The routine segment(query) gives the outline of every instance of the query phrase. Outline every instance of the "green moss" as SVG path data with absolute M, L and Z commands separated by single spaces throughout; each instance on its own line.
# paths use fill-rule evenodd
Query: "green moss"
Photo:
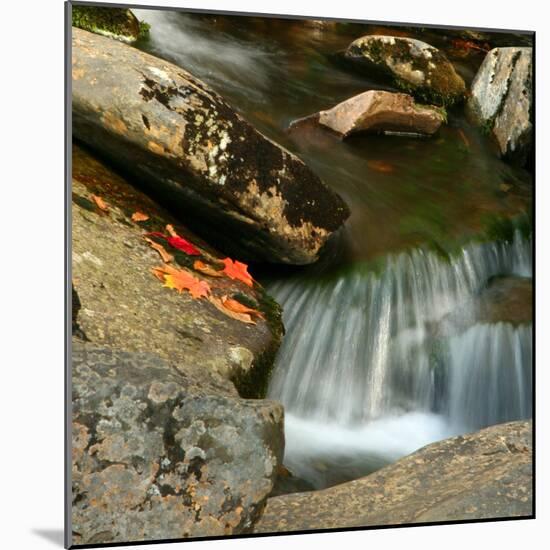
M 276 355 L 281 343 L 284 332 L 284 327 L 282 321 L 282 308 L 261 286 L 257 285 L 256 287 L 258 302 L 257 306 L 264 314 L 272 336 L 271 341 L 265 350 L 256 357 L 251 368 L 244 374 L 239 376 L 235 376 L 232 380 L 241 397 L 246 398 L 266 398 L 267 391 Z M 245 303 L 240 295 L 239 300 Z M 246 300 L 250 303 L 250 297 Z
M 132 12 L 128 9 L 90 6 L 72 6 L 72 25 L 79 28 L 95 33 L 113 37 L 126 42 L 134 42 L 141 35 L 142 29 L 140 23 Z M 148 28 L 144 27 L 143 32 L 148 33 Z

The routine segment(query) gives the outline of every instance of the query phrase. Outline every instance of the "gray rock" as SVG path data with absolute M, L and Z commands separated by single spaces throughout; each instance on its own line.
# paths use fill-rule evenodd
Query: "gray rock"
M 269 499 L 263 515 L 254 528 L 254 532 L 259 533 L 413 523 L 512 517 L 527 517 L 533 514 L 532 491 L 532 425 L 529 420 L 493 426 L 472 434 L 456 437 L 432 444 L 366 477 L 320 491 L 279 496 Z
M 171 364 L 154 354 L 117 352 L 91 344 L 74 341 L 72 371 L 73 408 L 72 439 L 72 516 L 73 544 L 91 544 L 224 535 L 249 532 L 273 486 L 276 471 L 282 460 L 284 442 L 282 405 L 271 401 L 246 400 L 194 391 L 189 380 Z
M 370 72 L 377 72 L 389 76 L 395 85 L 401 89 L 413 95 L 424 102 L 440 105 L 451 105 L 456 102 L 462 100 L 465 92 L 465 84 L 443 52 L 424 42 L 412 38 L 377 35 L 367 35 L 356 40 L 349 45 L 345 53 L 346 58 L 362 65 Z
M 318 122 L 342 137 L 358 132 L 372 132 L 395 133 L 429 135 L 434 134 L 445 120 L 445 114 L 440 108 L 416 104 L 410 95 L 385 91 L 371 90 L 353 97 L 337 105 L 330 110 L 322 111 L 317 115 Z
M 240 281 L 208 277 L 194 270 L 193 263 L 198 259 L 212 266 L 221 256 L 176 221 L 153 201 L 81 148 L 73 147 L 72 212 L 72 279 L 79 303 L 73 323 L 90 341 L 113 348 L 137 352 L 152 352 L 175 363 L 180 372 L 192 377 L 201 387 L 236 395 L 235 384 L 243 397 L 262 397 L 265 391 L 274 355 L 279 345 L 283 330 L 279 308 L 258 284 L 251 288 Z M 151 272 L 152 268 L 163 264 L 160 257 L 144 239 L 145 233 L 155 231 L 166 233 L 166 224 L 173 224 L 178 233 L 199 247 L 202 256 L 189 256 L 165 245 L 174 258 L 173 267 L 187 267 L 199 278 L 207 281 L 218 298 L 224 295 L 235 296 L 264 313 L 265 319 L 258 318 L 255 325 L 246 324 L 225 315 L 205 299 L 194 299 L 188 294 L 166 288 Z M 108 212 L 102 212 L 92 201 L 93 195 L 101 197 L 108 206 Z M 140 223 L 133 222 L 131 216 L 136 211 L 148 214 L 150 220 Z
M 507 47 L 493 49 L 486 56 L 472 84 L 471 95 L 467 105 L 470 113 L 475 120 L 494 136 L 499 148 L 501 155 L 524 165 L 530 152 L 533 137 L 532 118 L 532 49 L 527 47 L 518 48 Z
M 220 248 L 242 259 L 255 259 L 286 263 L 305 264 L 315 261 L 323 244 L 349 215 L 349 210 L 340 197 L 332 191 L 297 157 L 258 132 L 240 116 L 215 92 L 183 69 L 118 42 L 73 28 L 72 54 L 73 128 L 75 136 L 122 168 L 138 177 L 151 193 L 159 195 Z

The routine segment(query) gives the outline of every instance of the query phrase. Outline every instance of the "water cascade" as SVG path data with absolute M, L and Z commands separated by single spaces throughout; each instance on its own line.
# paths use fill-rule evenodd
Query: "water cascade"
M 284 403 L 287 416 L 287 448 L 285 460 L 288 466 L 315 486 L 321 486 L 341 480 L 335 470 L 343 469 L 350 478 L 370 471 L 429 442 L 491 424 L 531 416 L 531 325 L 483 324 L 476 321 L 476 297 L 491 277 L 499 275 L 531 276 L 531 241 L 516 233 L 512 242 L 470 244 L 449 260 L 432 251 L 421 249 L 389 257 L 382 272 L 369 271 L 358 266 L 332 280 L 311 282 L 303 278 L 274 283 L 269 289 L 283 307 L 287 333 L 278 356 L 269 394 Z

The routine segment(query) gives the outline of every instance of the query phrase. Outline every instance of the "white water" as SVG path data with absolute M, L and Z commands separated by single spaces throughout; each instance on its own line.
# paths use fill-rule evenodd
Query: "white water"
M 283 307 L 286 335 L 278 356 L 268 395 L 283 402 L 287 411 L 285 464 L 297 475 L 319 487 L 336 482 L 342 477 L 363 475 L 430 442 L 491 424 L 531 416 L 531 327 L 506 324 L 476 324 L 475 297 L 493 275 L 531 276 L 531 243 L 517 233 L 512 243 L 471 244 L 449 262 L 429 251 L 416 250 L 389 258 L 385 269 L 379 275 L 356 268 L 330 282 L 314 282 L 298 279 L 275 283 L 269 290 Z

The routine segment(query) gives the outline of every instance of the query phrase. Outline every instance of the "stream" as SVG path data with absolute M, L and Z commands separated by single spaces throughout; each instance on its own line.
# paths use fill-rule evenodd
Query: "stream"
M 363 476 L 429 443 L 498 423 L 532 416 L 532 323 L 489 322 L 480 315 L 480 295 L 492 279 L 502 277 L 532 278 L 532 244 L 530 235 L 531 175 L 498 159 L 493 144 L 466 120 L 460 107 L 450 112 L 448 123 L 432 138 L 362 135 L 342 141 L 318 128 L 286 131 L 290 122 L 336 104 L 368 89 L 393 89 L 346 66 L 339 55 L 351 41 L 374 30 L 372 26 L 356 24 L 318 26 L 302 21 L 231 16 L 195 15 L 162 11 L 135 10 L 137 17 L 151 24 L 151 37 L 138 43 L 137 47 L 180 65 L 209 84 L 260 131 L 297 154 L 351 206 L 351 217 L 330 242 L 318 263 L 303 268 L 258 266 L 258 278 L 281 305 L 286 334 L 276 360 L 268 396 L 285 404 L 285 465 L 306 489 L 318 489 Z M 415 36 L 445 50 L 468 86 L 485 55 L 480 51 L 463 58 L 454 52 L 443 33 L 431 30 Z M 494 34 L 494 45 L 518 45 L 513 37 Z

